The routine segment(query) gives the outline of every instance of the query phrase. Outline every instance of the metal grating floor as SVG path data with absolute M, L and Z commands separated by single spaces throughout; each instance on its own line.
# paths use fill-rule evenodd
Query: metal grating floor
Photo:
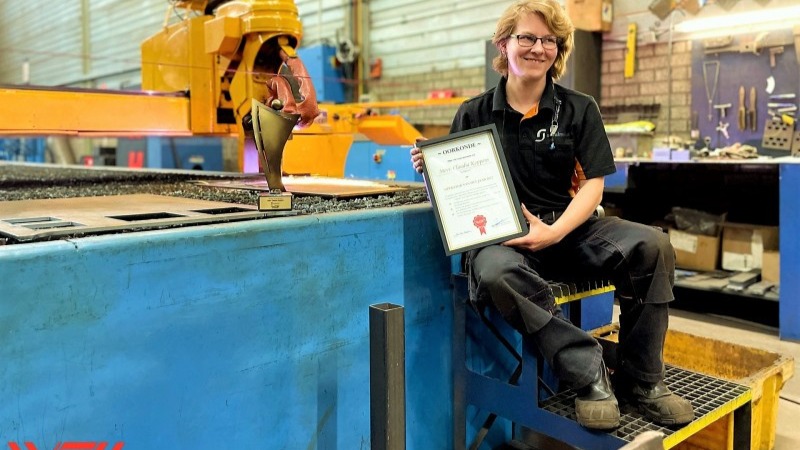
M 730 404 L 748 393 L 749 387 L 701 374 L 666 365 L 665 382 L 672 391 L 690 401 L 695 409 L 695 417 L 694 422 L 701 421 L 704 417 L 721 408 L 732 411 L 737 405 L 732 408 Z M 621 424 L 619 428 L 609 432 L 622 440 L 630 442 L 637 435 L 645 431 L 653 430 L 663 433 L 666 438 L 677 432 L 682 428 L 670 428 L 657 425 L 646 419 L 634 409 L 625 405 L 621 405 Z M 546 410 L 571 419 L 576 420 L 574 403 L 575 393 L 570 390 L 558 394 L 542 402 L 541 407 Z

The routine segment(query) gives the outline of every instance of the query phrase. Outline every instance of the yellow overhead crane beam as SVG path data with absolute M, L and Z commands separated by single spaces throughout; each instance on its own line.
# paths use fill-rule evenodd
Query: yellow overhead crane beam
M 236 126 L 230 125 L 210 133 L 199 133 L 191 127 L 190 99 L 182 95 L 76 89 L 53 90 L 42 88 L 16 87 L 0 87 L 0 135 L 27 136 L 65 135 L 79 137 L 184 136 L 200 135 L 237 136 Z M 308 127 L 294 132 L 294 138 L 286 143 L 283 163 L 284 171 L 292 174 L 309 173 L 337 177 L 344 177 L 344 163 L 356 133 L 360 133 L 380 145 L 412 144 L 420 133 L 399 115 L 369 115 L 371 110 L 382 109 L 458 105 L 467 98 L 446 99 L 412 100 L 333 105 L 321 104 L 322 117 Z
M 375 109 L 459 105 L 465 98 L 436 99 L 356 104 L 317 104 L 312 82 L 295 52 L 302 37 L 302 29 L 294 0 L 187 0 L 171 2 L 162 28 L 141 44 L 142 92 L 132 92 L 50 88 L 0 87 L 0 135 L 51 135 L 100 136 L 163 135 L 167 136 L 210 135 L 239 137 L 239 168 L 244 170 L 246 126 L 253 98 L 268 106 L 278 99 L 286 112 L 298 112 L 307 126 L 295 129 L 285 148 L 283 167 L 286 173 L 306 173 L 343 177 L 345 160 L 355 134 L 360 133 L 381 145 L 413 144 L 420 133 L 399 116 L 372 115 Z M 175 9 L 185 9 L 180 21 L 169 25 L 169 18 Z
M 189 98 L 181 96 L 78 89 L 53 89 L 0 86 L 0 135 L 43 135 L 120 136 L 133 134 L 164 135 L 178 136 L 192 134 L 189 117 Z

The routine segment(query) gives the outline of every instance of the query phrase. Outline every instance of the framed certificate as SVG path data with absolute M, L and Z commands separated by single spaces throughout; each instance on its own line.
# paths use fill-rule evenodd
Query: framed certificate
M 506 162 L 495 124 L 481 127 L 418 143 L 424 159 L 424 178 L 447 255 L 451 255 L 475 248 L 497 243 L 525 235 L 528 231 Z

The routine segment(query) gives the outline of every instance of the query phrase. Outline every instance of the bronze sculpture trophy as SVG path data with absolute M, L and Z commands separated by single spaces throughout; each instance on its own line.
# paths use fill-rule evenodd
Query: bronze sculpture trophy
M 282 162 L 284 147 L 294 128 L 300 119 L 300 114 L 292 114 L 281 111 L 283 105 L 280 100 L 273 100 L 270 108 L 257 100 L 253 99 L 251 112 L 252 116 L 253 136 L 258 151 L 260 163 L 265 175 L 269 190 L 268 193 L 260 194 L 258 204 L 259 211 L 277 211 L 292 210 L 292 193 L 287 192 L 282 180 Z

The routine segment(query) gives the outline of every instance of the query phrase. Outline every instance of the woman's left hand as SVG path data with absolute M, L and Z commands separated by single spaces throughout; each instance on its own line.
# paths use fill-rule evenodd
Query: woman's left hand
M 541 250 L 560 241 L 561 237 L 552 229 L 551 225 L 546 224 L 537 217 L 528 211 L 524 204 L 522 206 L 522 212 L 529 225 L 529 231 L 527 235 L 504 242 L 502 245 L 514 247 L 531 251 L 536 251 Z

